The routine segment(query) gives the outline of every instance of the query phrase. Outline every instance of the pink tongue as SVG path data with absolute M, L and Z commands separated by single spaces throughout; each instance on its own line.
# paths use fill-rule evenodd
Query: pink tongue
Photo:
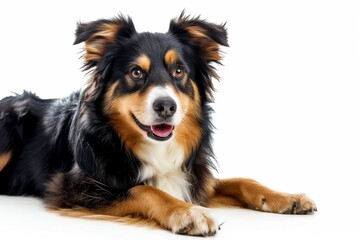
M 167 137 L 172 133 L 173 127 L 172 125 L 162 124 L 158 124 L 160 125 L 151 125 L 151 130 L 156 136 L 161 137 Z

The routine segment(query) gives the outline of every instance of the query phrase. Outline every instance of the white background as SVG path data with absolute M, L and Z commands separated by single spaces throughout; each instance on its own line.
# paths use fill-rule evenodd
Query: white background
M 81 71 L 80 46 L 72 46 L 77 20 L 87 21 L 111 17 L 121 12 L 132 17 L 138 31 L 166 32 L 171 18 L 176 17 L 185 7 L 188 14 L 201 15 L 210 21 L 218 23 L 227 22 L 230 47 L 223 49 L 225 53 L 224 67 L 218 67 L 222 82 L 217 85 L 214 122 L 217 128 L 214 137 L 214 146 L 219 164 L 219 178 L 237 176 L 253 178 L 275 189 L 291 192 L 307 192 L 317 203 L 319 212 L 312 216 L 289 216 L 263 213 L 244 210 L 214 210 L 214 216 L 225 223 L 215 239 L 256 239 L 265 237 L 282 239 L 297 238 L 317 239 L 331 236 L 343 239 L 359 239 L 359 168 L 356 164 L 360 159 L 360 80 L 359 76 L 360 52 L 360 8 L 356 1 L 318 1 L 314 0 L 290 1 L 140 1 L 93 1 L 1 1 L 0 6 L 0 98 L 5 97 L 13 92 L 21 93 L 24 89 L 33 91 L 42 97 L 62 97 L 81 87 L 87 77 Z M 188 239 L 183 236 L 176 236 L 164 231 L 122 225 L 118 223 L 75 219 L 56 215 L 45 211 L 39 200 L 30 198 L 17 198 L 0 196 L 0 226 L 2 239 L 34 238 L 39 239 L 96 239 Z

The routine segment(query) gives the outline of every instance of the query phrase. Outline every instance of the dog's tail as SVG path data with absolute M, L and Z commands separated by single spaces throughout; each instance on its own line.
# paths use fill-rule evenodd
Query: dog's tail
M 10 162 L 14 155 L 16 149 L 22 146 L 22 141 L 24 133 L 23 119 L 27 117 L 29 110 L 29 104 L 32 94 L 27 92 L 22 93 L 24 94 L 7 97 L 1 100 L 0 101 L 0 172 L 4 169 L 6 165 Z

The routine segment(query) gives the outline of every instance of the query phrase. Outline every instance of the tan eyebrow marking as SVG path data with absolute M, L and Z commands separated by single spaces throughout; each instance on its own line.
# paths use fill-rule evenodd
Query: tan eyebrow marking
M 139 55 L 141 56 L 137 58 L 136 63 L 140 68 L 147 72 L 149 72 L 150 71 L 151 61 L 149 57 L 147 55 L 143 54 L 141 55 Z
M 179 59 L 178 53 L 173 49 L 170 49 L 170 51 L 169 49 L 165 55 L 165 61 L 167 65 L 171 65 L 169 64 L 174 63 L 178 61 Z

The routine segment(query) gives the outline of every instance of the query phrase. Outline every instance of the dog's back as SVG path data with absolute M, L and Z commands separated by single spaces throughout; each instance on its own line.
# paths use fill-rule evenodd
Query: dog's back
M 68 144 L 67 137 L 69 129 L 70 120 L 77 102 L 77 93 L 68 98 L 60 100 L 52 99 L 44 100 L 31 93 L 25 92 L 23 94 L 4 98 L 0 102 L 0 194 L 19 195 L 32 195 L 41 196 L 43 192 L 44 184 L 49 178 L 52 173 L 59 171 L 66 171 L 71 167 L 72 157 Z

